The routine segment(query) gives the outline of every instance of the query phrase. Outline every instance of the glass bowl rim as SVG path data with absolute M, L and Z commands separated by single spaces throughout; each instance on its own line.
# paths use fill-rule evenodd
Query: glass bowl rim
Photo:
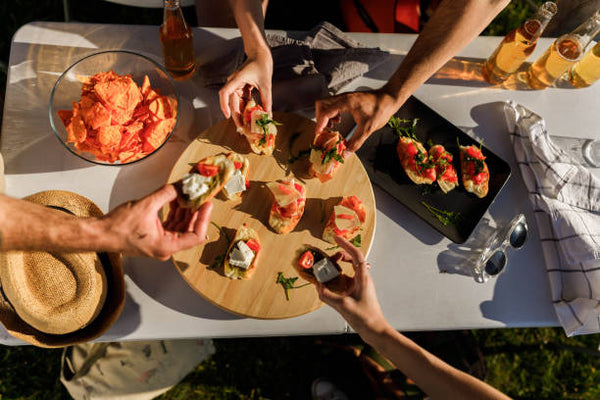
M 168 141 L 175 131 L 178 125 L 180 116 L 180 95 L 175 82 L 166 69 L 159 63 L 153 59 L 141 53 L 129 50 L 118 49 L 112 50 L 105 50 L 92 53 L 85 56 L 76 61 L 63 71 L 54 84 L 50 95 L 49 102 L 48 113 L 51 127 L 54 134 L 62 145 L 71 153 L 80 158 L 86 161 L 97 165 L 118 167 L 133 164 L 146 159 L 158 152 Z M 177 102 L 177 117 L 173 128 L 160 146 L 150 153 L 141 158 L 125 163 L 109 163 L 90 159 L 75 151 L 62 139 L 54 122 L 53 114 L 54 112 L 52 103 L 54 98 L 55 92 L 59 84 L 67 74 L 71 70 L 80 63 L 92 57 L 109 53 L 122 53 L 139 57 L 148 61 L 164 73 L 167 77 L 173 88 Z

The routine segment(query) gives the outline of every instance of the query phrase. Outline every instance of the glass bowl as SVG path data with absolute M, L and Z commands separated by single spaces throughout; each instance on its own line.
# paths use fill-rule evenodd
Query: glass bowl
M 141 54 L 124 50 L 111 50 L 91 54 L 79 60 L 66 69 L 57 80 L 50 95 L 49 110 L 49 117 L 52 130 L 67 150 L 79 157 L 92 163 L 103 165 L 122 165 L 134 163 L 146 158 L 161 149 L 176 129 L 179 117 L 179 94 L 172 79 L 162 65 Z M 151 88 L 163 97 L 168 100 L 171 118 L 165 124 L 169 131 L 162 140 L 162 134 L 151 140 L 151 123 L 149 109 L 156 111 L 156 107 L 148 107 L 151 97 L 142 96 L 142 102 L 135 109 L 132 119 L 120 124 L 120 133 L 114 133 L 110 140 L 100 140 L 111 136 L 104 133 L 100 135 L 98 130 L 93 130 L 96 126 L 88 124 L 85 113 L 82 113 L 86 134 L 79 136 L 77 140 L 86 137 L 83 142 L 76 145 L 72 135 L 70 140 L 68 132 L 59 114 L 61 110 L 73 111 L 75 102 L 79 103 L 82 97 L 83 81 L 99 73 L 112 71 L 121 76 L 130 75 L 139 88 L 142 88 L 145 76 L 148 76 Z M 126 138 L 124 126 L 139 122 L 137 118 L 144 118 L 142 127 L 135 135 L 128 132 Z M 129 158 L 125 151 L 134 142 L 140 144 Z M 95 101 L 100 102 L 106 111 L 111 109 L 104 100 L 98 100 L 99 96 L 94 96 Z M 114 154 L 121 154 L 116 160 Z M 115 124 L 114 117 L 111 124 Z M 107 158 L 108 153 L 113 155 Z M 155 120 L 161 121 L 157 116 Z

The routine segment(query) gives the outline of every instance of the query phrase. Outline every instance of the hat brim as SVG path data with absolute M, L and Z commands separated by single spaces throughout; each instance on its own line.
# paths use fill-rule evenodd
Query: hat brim
M 101 311 L 93 321 L 83 328 L 74 332 L 62 335 L 50 334 L 37 330 L 22 320 L 17 314 L 3 292 L 0 295 L 0 322 L 12 336 L 25 341 L 36 346 L 49 348 L 62 347 L 92 340 L 104 334 L 117 319 L 122 311 L 125 299 L 125 287 L 121 257 L 120 253 L 98 253 L 104 267 L 107 280 L 107 296 Z M 23 199 L 25 200 L 71 213 L 79 217 L 100 217 L 104 214 L 92 201 L 78 194 L 66 191 L 53 190 L 37 193 Z M 4 263 L 0 261 L 0 269 Z M 0 258 L 5 256 L 0 253 Z

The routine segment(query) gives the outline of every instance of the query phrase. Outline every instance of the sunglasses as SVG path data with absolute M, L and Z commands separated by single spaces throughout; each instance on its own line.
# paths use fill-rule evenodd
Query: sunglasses
M 519 214 L 506 226 L 491 237 L 486 246 L 483 250 L 475 266 L 475 272 L 480 281 L 485 282 L 490 278 L 499 274 L 505 269 L 507 262 L 507 257 L 506 250 L 510 247 L 517 249 L 523 247 L 526 241 L 528 233 L 528 227 L 524 214 Z

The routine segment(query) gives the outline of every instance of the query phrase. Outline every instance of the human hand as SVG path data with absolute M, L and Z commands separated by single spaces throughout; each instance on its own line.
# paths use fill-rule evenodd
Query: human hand
M 354 134 L 347 143 L 347 150 L 351 152 L 358 150 L 367 138 L 375 131 L 383 127 L 399 107 L 392 95 L 382 88 L 382 89 L 370 91 L 345 93 L 328 98 L 317 100 L 315 105 L 316 113 L 316 132 L 320 132 L 327 127 L 330 122 L 340 117 L 341 113 L 346 112 L 350 112 L 357 125 Z
M 251 93 L 253 89 L 257 89 L 260 94 L 262 105 L 267 113 L 271 114 L 272 108 L 272 85 L 273 63 L 271 52 L 268 50 L 260 52 L 246 60 L 239 70 L 230 75 L 227 82 L 219 92 L 221 110 L 226 118 L 232 117 L 237 128 L 241 128 L 243 124 L 242 117 L 242 113 L 246 104 L 251 98 Z
M 126 203 L 119 206 L 103 217 L 101 221 L 105 228 L 102 232 L 106 240 L 110 243 L 109 248 L 132 255 L 141 255 L 166 260 L 174 253 L 201 244 L 205 239 L 213 204 L 209 202 L 203 204 L 196 212 L 178 206 L 176 188 L 172 185 L 167 185 L 153 193 L 139 200 Z M 159 211 L 167 202 L 171 202 L 169 215 L 164 225 L 160 221 L 158 215 Z
M 376 296 L 375 288 L 369 270 L 371 265 L 366 262 L 361 251 L 343 238 L 336 235 L 335 239 L 342 250 L 334 255 L 336 259 L 352 263 L 355 273 L 346 290 L 340 293 L 334 293 L 324 285 L 317 282 L 316 287 L 320 299 L 340 313 L 343 318 L 351 325 L 354 330 L 360 334 L 378 331 L 387 324 Z

